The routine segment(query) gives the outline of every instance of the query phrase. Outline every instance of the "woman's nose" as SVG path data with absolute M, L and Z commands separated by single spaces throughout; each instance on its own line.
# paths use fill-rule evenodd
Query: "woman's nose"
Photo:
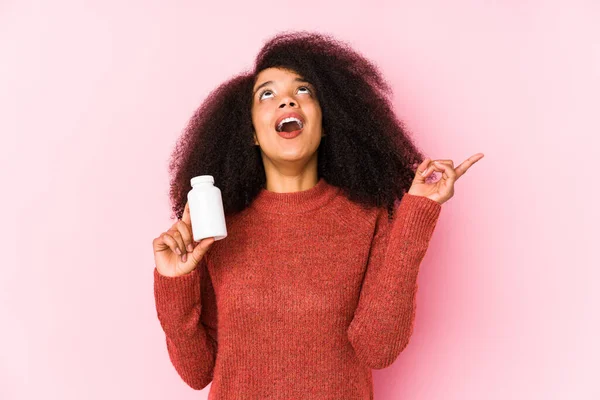
M 291 108 L 296 106 L 296 103 L 291 99 L 284 99 L 280 105 L 279 107 L 281 108 L 285 107 L 286 104 L 289 104 Z

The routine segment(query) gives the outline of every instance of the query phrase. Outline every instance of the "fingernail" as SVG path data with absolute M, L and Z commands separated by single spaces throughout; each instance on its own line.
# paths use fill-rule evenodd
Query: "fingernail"
M 180 255 L 183 253 L 181 251 L 177 246 L 176 251 L 178 255 Z
M 184 254 L 182 257 L 182 261 L 185 262 L 186 262 L 187 258 L 187 254 Z
M 427 167 L 425 170 L 420 173 L 423 175 L 425 175 L 428 169 Z
M 190 252 L 194 251 L 193 250 L 193 248 L 192 244 L 188 244 L 187 246 L 187 250 Z

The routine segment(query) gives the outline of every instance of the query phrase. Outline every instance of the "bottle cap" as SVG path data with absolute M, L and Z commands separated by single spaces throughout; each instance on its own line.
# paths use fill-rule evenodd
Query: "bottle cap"
M 190 182 L 192 186 L 199 183 L 210 183 L 214 184 L 214 179 L 212 175 L 201 175 L 199 176 L 193 177 Z

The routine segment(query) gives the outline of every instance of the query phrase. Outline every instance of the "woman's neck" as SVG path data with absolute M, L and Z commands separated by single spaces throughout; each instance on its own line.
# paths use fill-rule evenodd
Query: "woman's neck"
M 286 193 L 297 192 L 307 190 L 315 186 L 319 182 L 317 167 L 317 158 L 315 153 L 311 160 L 300 168 L 289 161 L 284 165 L 276 166 L 270 162 L 265 163 L 266 185 L 266 190 L 276 193 Z

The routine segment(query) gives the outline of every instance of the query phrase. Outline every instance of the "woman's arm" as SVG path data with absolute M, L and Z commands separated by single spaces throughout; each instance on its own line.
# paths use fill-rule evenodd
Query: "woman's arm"
M 348 337 L 359 360 L 373 369 L 380 369 L 391 365 L 406 346 L 412 333 L 412 329 L 415 313 L 416 282 L 420 264 L 425 254 L 441 210 L 441 204 L 426 197 L 407 194 L 403 196 L 391 222 L 388 222 L 387 210 L 382 209 L 378 214 L 367 267 L 358 304 L 348 330 Z
M 154 290 L 157 315 L 166 337 L 167 349 L 171 362 L 182 379 L 193 389 L 200 390 L 207 386 L 213 379 L 213 373 L 217 350 L 217 317 L 215 297 L 204 257 L 196 269 L 185 275 L 177 277 L 169 277 L 161 275 L 155 267 L 154 272 Z

